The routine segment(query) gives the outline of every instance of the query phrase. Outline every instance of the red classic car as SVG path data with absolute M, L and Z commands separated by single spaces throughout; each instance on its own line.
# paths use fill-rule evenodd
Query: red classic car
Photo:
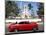
M 17 23 L 18 22 L 11 24 L 10 24 L 8 28 L 9 32 L 13 32 L 17 30 L 18 31 L 25 31 L 34 30 L 38 30 L 38 24 L 35 22 L 24 21 Z

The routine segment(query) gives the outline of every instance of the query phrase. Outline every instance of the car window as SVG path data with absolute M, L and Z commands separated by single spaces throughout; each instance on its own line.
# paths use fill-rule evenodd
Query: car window
M 28 22 L 21 22 L 18 24 L 31 24 Z
M 25 24 L 31 24 L 29 22 L 25 22 Z
M 24 24 L 26 22 L 21 22 L 18 24 Z

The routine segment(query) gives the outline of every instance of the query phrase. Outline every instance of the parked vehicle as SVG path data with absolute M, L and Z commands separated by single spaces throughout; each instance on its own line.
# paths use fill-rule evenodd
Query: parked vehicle
M 31 22 L 27 21 L 23 21 L 18 23 L 16 22 L 17 23 L 10 24 L 8 28 L 9 32 L 20 31 L 27 31 L 31 30 L 32 31 L 33 30 L 34 31 L 38 30 L 38 26 L 37 22 Z

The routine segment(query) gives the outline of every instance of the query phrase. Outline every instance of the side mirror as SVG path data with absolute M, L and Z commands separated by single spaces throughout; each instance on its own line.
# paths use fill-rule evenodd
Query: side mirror
M 17 22 L 16 23 L 17 25 Z

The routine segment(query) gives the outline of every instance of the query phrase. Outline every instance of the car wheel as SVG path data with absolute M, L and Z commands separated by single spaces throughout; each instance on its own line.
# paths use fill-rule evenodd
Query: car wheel
M 33 28 L 33 32 L 37 31 L 37 29 L 35 28 Z
M 18 32 L 17 28 L 16 30 L 15 28 L 15 32 Z

